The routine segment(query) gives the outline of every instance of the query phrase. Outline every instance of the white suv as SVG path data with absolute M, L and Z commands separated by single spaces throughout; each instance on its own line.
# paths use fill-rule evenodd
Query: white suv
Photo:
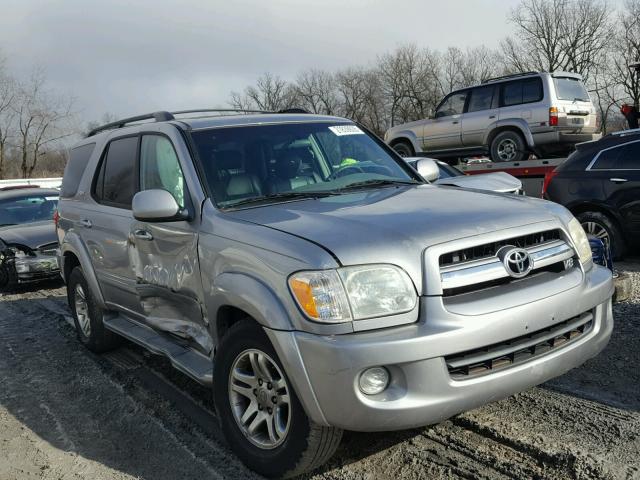
M 394 126 L 385 133 L 385 141 L 403 156 L 412 156 L 419 152 L 426 152 L 433 158 L 447 158 L 488 153 L 493 161 L 518 161 L 526 158 L 530 152 L 539 156 L 567 154 L 576 143 L 598 139 L 595 108 L 579 75 L 565 72 L 546 73 L 530 72 L 491 79 L 479 85 L 452 92 L 443 99 L 431 118 Z

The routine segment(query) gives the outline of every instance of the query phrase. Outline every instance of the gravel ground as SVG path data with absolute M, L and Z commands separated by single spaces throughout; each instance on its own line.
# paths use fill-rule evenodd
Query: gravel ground
M 219 434 L 208 391 L 172 369 L 166 361 L 129 344 L 115 352 L 100 356 L 90 353 L 77 342 L 68 318 L 64 289 L 51 284 L 45 288 L 0 297 L 0 480 L 41 478 L 46 479 L 110 479 L 257 478 L 230 454 Z M 453 478 L 640 479 L 640 260 L 617 265 L 633 277 L 634 291 L 630 301 L 614 306 L 616 326 L 610 344 L 597 358 L 559 378 L 523 393 L 455 417 L 436 426 L 385 434 L 345 433 L 342 445 L 332 461 L 307 479 L 448 479 Z

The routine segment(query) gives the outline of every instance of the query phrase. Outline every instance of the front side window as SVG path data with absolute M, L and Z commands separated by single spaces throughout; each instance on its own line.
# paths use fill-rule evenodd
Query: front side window
M 448 96 L 441 104 L 437 109 L 435 116 L 437 118 L 462 114 L 464 109 L 467 94 L 466 90 L 462 92 L 456 92 Z
M 488 86 L 476 88 L 471 91 L 471 95 L 468 107 L 467 112 L 473 112 L 487 110 L 491 109 L 493 100 L 494 90 L 495 90 L 494 86 Z
M 136 190 L 135 186 L 136 182 L 135 168 L 138 143 L 138 136 L 114 140 L 108 145 L 106 153 L 103 157 L 99 173 L 94 185 L 94 196 L 98 202 L 122 208 L 130 208 L 133 196 Z
M 0 201 L 0 227 L 14 225 L 19 225 L 41 221 L 48 221 L 52 220 L 54 212 L 57 207 L 58 199 L 58 195 L 55 194 L 51 195 L 31 195 L 12 198 Z
M 141 140 L 140 163 L 140 190 L 160 189 L 165 190 L 172 194 L 178 205 L 183 209 L 185 205 L 185 184 L 183 175 L 176 152 L 170 140 L 164 136 L 154 135 L 144 135 Z
M 409 168 L 401 165 L 385 146 L 354 124 L 312 123 L 292 123 L 285 124 L 232 127 L 195 131 L 191 134 L 200 162 L 216 204 L 222 208 L 264 200 L 270 202 L 297 196 L 312 197 L 343 194 L 356 189 L 380 188 L 384 186 L 408 183 L 420 183 L 410 172 Z

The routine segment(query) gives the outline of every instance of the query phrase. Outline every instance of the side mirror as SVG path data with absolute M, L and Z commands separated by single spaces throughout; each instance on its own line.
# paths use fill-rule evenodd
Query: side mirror
M 159 189 L 152 189 L 139 192 L 133 197 L 132 208 L 134 218 L 141 221 L 150 222 L 166 222 L 171 221 L 186 220 L 188 216 L 185 210 L 181 210 L 174 197 L 169 192 Z
M 427 181 L 432 182 L 438 180 L 440 175 L 439 168 L 435 160 L 427 158 L 419 159 L 416 165 L 416 169 L 421 176 Z

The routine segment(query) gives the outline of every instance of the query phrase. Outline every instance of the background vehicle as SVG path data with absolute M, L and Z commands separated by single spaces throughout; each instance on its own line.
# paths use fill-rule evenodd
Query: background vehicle
M 343 429 L 362 431 L 398 430 L 437 422 L 470 408 L 510 395 L 561 374 L 600 352 L 611 335 L 612 272 L 593 264 L 588 239 L 576 219 L 561 205 L 516 195 L 500 195 L 428 185 L 420 178 L 433 163 L 419 161 L 414 171 L 383 142 L 347 119 L 329 116 L 275 113 L 202 117 L 202 112 L 163 112 L 122 120 L 97 129 L 72 150 L 62 186 L 58 226 L 62 269 L 79 340 L 96 353 L 116 347 L 121 336 L 167 357 L 175 367 L 203 384 L 212 386 L 216 412 L 230 447 L 250 468 L 269 476 L 292 476 L 321 465 L 339 445 Z M 199 118 L 177 117 L 193 113 Z
M 506 193 L 524 194 L 521 181 L 508 173 L 502 172 L 491 173 L 480 175 L 467 175 L 455 167 L 450 165 L 445 162 L 436 160 L 432 160 L 438 168 L 438 176 L 431 182 L 440 185 L 447 185 Z M 404 159 L 415 169 L 418 161 L 426 159 L 423 157 L 409 157 Z
M 55 278 L 59 278 L 58 254 L 58 244 L 53 220 L 58 201 L 59 191 L 28 186 L 0 188 L 0 289 L 11 289 L 20 284 Z
M 640 130 L 628 130 L 605 136 L 598 141 L 580 144 L 575 152 L 567 160 L 546 176 L 543 191 L 543 197 L 561 204 L 568 208 L 580 220 L 586 232 L 600 238 L 611 247 L 614 258 L 620 258 L 630 249 L 640 244 Z
M 531 152 L 540 157 L 550 154 L 559 155 L 568 153 L 576 143 L 598 139 L 595 109 L 579 75 L 565 72 L 544 73 L 529 72 L 491 79 L 480 85 L 455 91 L 446 96 L 438 106 L 432 118 L 394 126 L 385 133 L 385 141 L 403 156 L 412 156 L 422 151 L 435 158 L 452 158 L 487 153 L 493 161 L 518 161 L 526 159 Z

